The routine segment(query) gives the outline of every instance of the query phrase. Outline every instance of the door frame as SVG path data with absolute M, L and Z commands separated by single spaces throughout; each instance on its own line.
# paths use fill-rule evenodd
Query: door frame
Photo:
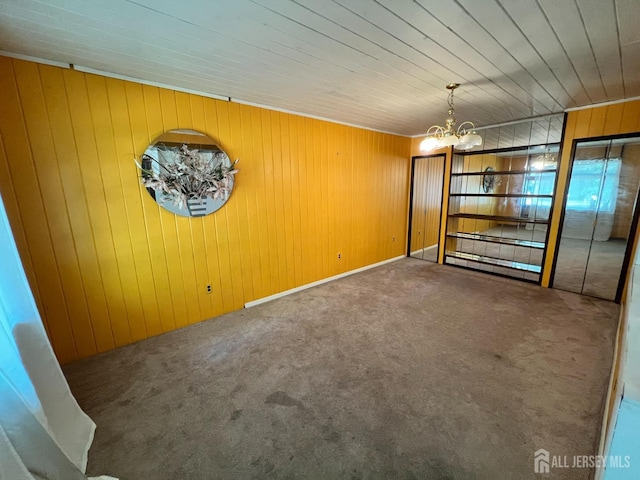
M 558 259 L 558 255 L 564 226 L 567 198 L 573 171 L 575 153 L 578 143 L 601 140 L 605 141 L 630 138 L 638 138 L 640 141 L 640 132 L 631 133 L 573 139 L 569 161 L 569 166 L 562 199 L 562 207 L 558 230 L 556 243 L 554 247 L 554 255 L 550 278 L 549 288 L 554 288 L 556 269 Z M 636 193 L 636 197 L 630 230 L 625 249 L 625 253 L 616 290 L 614 302 L 620 304 L 631 260 L 632 251 L 636 241 L 638 224 L 640 223 L 640 185 L 639 189 Z
M 412 156 L 411 161 L 410 188 L 409 203 L 408 230 L 406 256 L 411 257 L 411 238 L 412 230 L 413 210 L 414 188 L 415 166 L 416 160 L 423 159 L 434 159 L 441 158 L 443 167 L 442 174 L 442 184 L 440 202 L 440 212 L 438 226 L 438 235 L 436 263 L 439 263 L 440 253 L 440 244 L 442 225 L 442 210 L 444 197 L 444 193 L 446 170 L 446 153 L 442 153 L 438 154 Z

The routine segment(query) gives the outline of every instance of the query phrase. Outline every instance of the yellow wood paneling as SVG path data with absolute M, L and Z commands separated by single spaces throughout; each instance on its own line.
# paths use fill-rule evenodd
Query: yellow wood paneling
M 589 120 L 589 136 L 597 135 L 604 129 L 605 123 L 607 116 L 607 109 L 601 108 L 591 109 L 591 116 Z
M 62 362 L 68 362 L 243 307 L 244 303 L 405 253 L 408 183 L 411 143 L 410 139 L 98 76 L 0 57 L 0 189 L 27 274 L 53 347 Z M 227 204 L 213 215 L 192 219 L 178 217 L 159 207 L 140 184 L 134 159 L 143 153 L 148 143 L 164 131 L 187 127 L 209 134 L 233 159 L 240 158 L 237 186 Z M 205 293 L 207 283 L 213 286 L 212 294 Z
M 145 223 L 154 281 L 159 309 L 161 329 L 166 332 L 176 328 L 175 317 L 186 317 L 186 306 L 184 302 L 174 297 L 173 285 L 175 285 L 176 280 L 172 278 L 167 260 L 170 256 L 172 249 L 171 240 L 167 240 L 165 233 L 162 228 L 160 207 L 144 209 Z M 162 114 L 160 104 L 160 98 L 156 89 L 146 86 L 142 86 L 142 95 L 143 105 L 138 104 L 138 108 L 145 114 L 146 122 L 139 133 L 143 137 L 138 141 L 143 144 L 148 143 L 158 136 L 163 131 Z M 142 189 L 139 194 L 143 196 L 147 193 Z M 108 237 L 104 240 L 108 241 Z
M 620 133 L 627 133 L 636 132 L 640 131 L 640 101 L 635 101 L 633 102 L 627 102 L 623 104 L 623 112 L 622 116 L 620 129 Z
M 619 132 L 621 128 L 622 117 L 624 112 L 624 104 L 617 104 L 609 106 L 597 108 L 597 110 L 601 110 L 605 112 L 605 121 L 602 132 L 606 131 L 613 132 Z M 575 118 L 574 122 L 577 123 L 578 121 L 577 115 L 572 114 L 568 115 Z M 589 136 L 597 136 L 603 134 L 596 131 Z M 573 131 L 574 138 L 578 138 L 578 134 Z
M 86 240 L 84 232 L 74 231 L 75 221 L 73 217 L 77 212 L 72 203 L 74 200 L 86 203 L 84 199 L 75 188 L 72 167 L 74 159 L 68 158 L 67 141 L 64 137 L 55 137 L 54 134 L 65 135 L 65 126 L 57 123 L 67 121 L 58 105 L 60 103 L 66 104 L 66 95 L 61 80 L 61 69 L 31 64 L 19 63 L 14 70 L 19 92 L 26 127 L 33 156 L 51 239 L 57 269 L 61 282 L 67 315 L 72 329 L 78 355 L 87 356 L 97 352 L 93 326 L 90 318 L 80 264 L 79 252 L 76 248 L 74 233 L 78 233 L 80 244 Z M 68 160 L 63 167 L 57 161 L 58 155 Z M 9 164 L 13 162 L 12 156 L 8 156 Z M 2 132 L 6 142 L 10 138 Z M 33 132 L 38 132 L 34 139 Z
M 548 287 L 551 279 L 551 274 L 558 237 L 563 200 L 568 179 L 568 174 L 573 142 L 578 139 L 640 132 L 640 100 L 591 108 L 578 111 L 568 112 L 565 124 L 565 131 L 561 159 L 559 167 L 554 209 L 550 225 L 549 239 L 542 277 L 542 286 Z
M 39 293 L 36 297 L 44 323 L 48 326 L 53 315 L 55 327 L 47 327 L 52 344 L 61 357 L 74 359 L 78 355 L 65 301 L 61 280 L 58 272 L 42 194 L 39 185 L 40 180 L 36 172 L 32 150 L 29 142 L 15 74 L 9 59 L 0 56 L 0 68 L 7 73 L 0 76 L 0 90 L 2 94 L 2 114 L 0 114 L 0 136 L 2 143 L 0 190 L 14 234 L 33 291 Z M 9 162 L 13 158 L 20 160 Z
M 133 143 L 131 126 L 124 82 L 112 79 L 106 79 L 105 84 L 112 130 L 111 138 L 113 157 L 108 164 L 109 168 L 105 174 L 109 176 L 117 176 L 120 180 L 121 191 L 119 192 L 121 208 L 116 224 L 117 235 L 125 246 L 128 266 L 128 274 L 125 278 L 124 287 L 125 294 L 129 301 L 133 313 L 129 318 L 132 340 L 136 341 L 148 337 L 150 324 L 154 324 L 158 315 L 157 308 L 154 308 L 155 287 L 151 288 L 152 280 L 149 251 L 147 244 L 141 205 L 143 201 L 134 176 L 137 174 L 135 164 L 132 166 L 136 146 Z M 58 164 L 64 161 L 58 158 Z M 155 333 L 155 328 L 150 329 Z
M 57 116 L 56 129 L 52 132 L 60 145 L 55 154 L 68 158 L 67 167 L 65 176 L 69 191 L 74 193 L 74 197 L 67 201 L 70 213 L 76 248 L 80 261 L 82 276 L 95 335 L 97 349 L 100 353 L 116 346 L 111 325 L 111 317 L 118 314 L 121 305 L 116 293 L 113 311 L 109 311 L 108 302 L 109 295 L 100 279 L 104 276 L 103 271 L 101 255 L 101 248 L 109 249 L 95 233 L 104 228 L 106 216 L 103 203 L 97 203 L 93 209 L 86 201 L 85 185 L 100 184 L 100 172 L 96 169 L 79 159 L 95 157 L 96 149 L 91 132 L 87 131 L 90 120 L 89 102 L 82 77 L 76 72 L 64 70 L 62 78 L 58 76 L 59 70 L 49 70 L 55 77 L 56 86 L 50 92 L 57 92 L 59 98 L 53 97 L 54 106 L 48 108 L 51 117 Z M 63 107 L 64 99 L 59 97 L 64 91 L 68 101 L 68 110 Z M 64 89 L 60 82 L 64 81 Z

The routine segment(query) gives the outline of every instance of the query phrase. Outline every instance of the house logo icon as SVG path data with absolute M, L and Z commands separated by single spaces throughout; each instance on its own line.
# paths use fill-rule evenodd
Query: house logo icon
M 538 449 L 534 454 L 534 473 L 549 473 L 549 462 L 550 456 L 548 451 L 544 449 Z

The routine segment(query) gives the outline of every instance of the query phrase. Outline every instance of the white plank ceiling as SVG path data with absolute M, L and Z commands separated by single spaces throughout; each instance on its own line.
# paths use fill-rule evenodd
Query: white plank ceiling
M 563 111 L 567 108 L 640 96 L 640 0 L 168 0 L 1 0 L 0 5 L 0 50 L 53 60 L 150 81 L 406 135 L 422 134 L 431 124 L 443 122 L 447 107 L 445 84 L 456 81 L 462 84 L 456 95 L 456 113 L 459 121 L 471 120 L 482 126 Z

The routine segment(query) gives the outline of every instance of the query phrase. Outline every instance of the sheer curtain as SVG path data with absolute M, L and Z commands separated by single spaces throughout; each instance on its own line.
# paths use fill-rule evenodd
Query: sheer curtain
M 0 264 L 0 478 L 15 480 L 47 479 L 52 480 L 87 480 L 85 474 L 88 450 L 93 439 L 95 424 L 79 407 L 72 395 L 48 340 L 21 264 L 3 204 L 0 197 L 0 250 L 2 257 Z

